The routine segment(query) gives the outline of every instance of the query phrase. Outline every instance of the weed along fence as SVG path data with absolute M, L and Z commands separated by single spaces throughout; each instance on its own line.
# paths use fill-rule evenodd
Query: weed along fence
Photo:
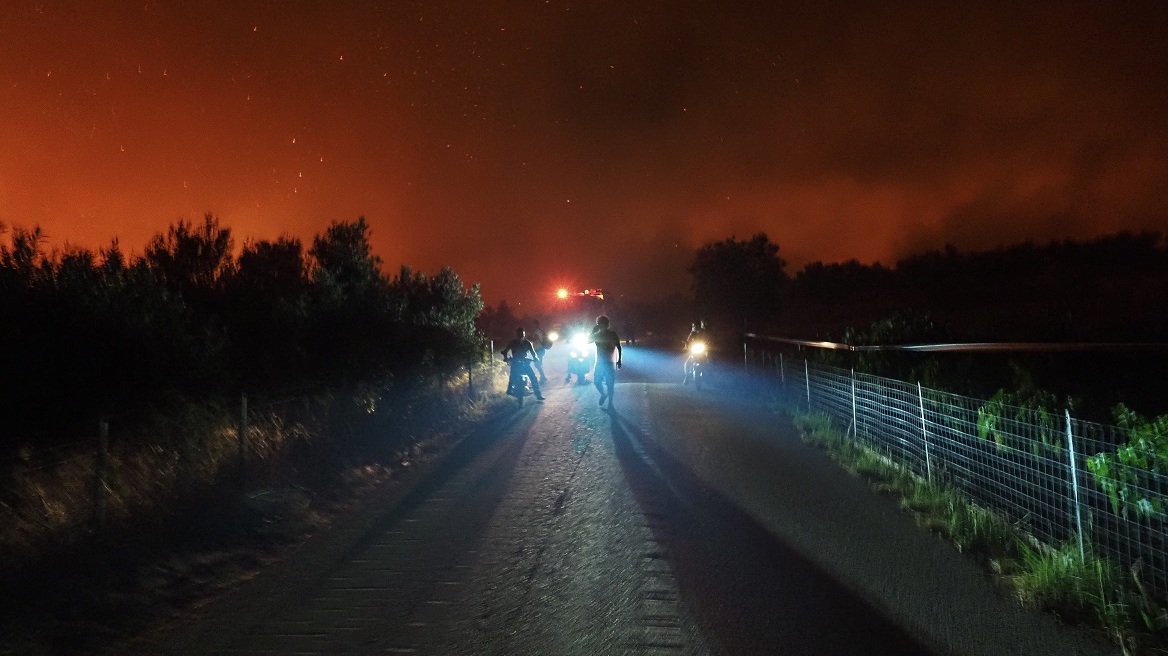
M 796 343 L 803 347 L 832 348 L 844 346 L 747 336 L 747 364 L 756 371 L 766 371 L 780 387 L 784 402 L 791 407 L 828 416 L 834 427 L 919 476 L 955 489 L 977 504 L 998 511 L 1046 545 L 1072 544 L 1080 550 L 1106 558 L 1163 598 L 1168 594 L 1168 455 L 1156 447 L 1167 443 L 1166 426 L 1120 427 L 1078 420 L 1067 410 L 1022 408 L 923 387 L 917 384 L 809 362 L 804 353 L 781 352 L 776 342 Z
M 371 449 L 394 449 L 428 430 L 434 418 L 449 414 L 452 404 L 468 398 L 473 404 L 496 394 L 505 377 L 502 366 L 486 350 L 461 369 L 417 378 L 412 385 L 341 394 L 319 392 L 274 399 L 241 394 L 233 399 L 177 403 L 144 428 L 131 429 L 115 419 L 94 419 L 92 434 L 54 447 L 23 447 L 0 462 L 0 553 L 31 558 L 44 549 L 102 537 L 112 528 L 214 486 L 236 486 L 249 495 L 285 483 L 289 471 L 305 472 L 329 458 L 339 443 Z

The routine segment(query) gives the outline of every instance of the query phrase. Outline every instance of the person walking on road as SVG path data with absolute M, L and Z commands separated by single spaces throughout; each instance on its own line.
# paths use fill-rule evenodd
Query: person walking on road
M 617 333 L 609 327 L 610 321 L 607 316 L 601 315 L 596 319 L 596 323 L 590 334 L 589 341 L 596 345 L 596 358 L 593 383 L 601 394 L 599 405 L 603 407 L 607 399 L 611 409 L 615 383 L 615 369 L 620 369 L 622 362 L 622 352 L 621 341 Z
M 544 357 L 548 349 L 551 345 L 548 339 L 547 333 L 541 328 L 538 320 L 533 320 L 534 327 L 531 341 L 536 353 L 537 357 L 532 364 L 534 368 L 539 374 L 539 383 L 546 384 L 548 380 L 544 372 L 543 363 Z

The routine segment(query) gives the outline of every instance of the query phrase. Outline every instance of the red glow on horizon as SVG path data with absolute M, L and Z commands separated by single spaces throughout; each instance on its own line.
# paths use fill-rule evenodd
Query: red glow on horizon
M 332 222 L 367 218 L 373 249 L 391 273 L 402 263 L 426 272 L 449 265 L 488 302 L 549 308 L 587 286 L 620 298 L 664 298 L 687 293 L 692 252 L 711 241 L 767 233 L 793 271 L 813 261 L 885 262 L 949 244 L 965 250 L 1047 239 L 1084 239 L 1121 230 L 1164 230 L 1168 222 L 1168 122 L 1147 120 L 1168 113 L 1168 98 L 1155 83 L 1168 68 L 1158 35 L 1168 30 L 1168 14 L 1128 3 L 1088 3 L 1067 8 L 1076 20 L 1049 21 L 1051 9 L 1040 3 L 879 5 L 844 11 L 862 30 L 825 30 L 835 9 L 831 0 L 793 14 L 780 3 L 741 4 L 599 3 L 582 12 L 501 2 L 473 12 L 456 3 L 308 2 L 284 3 L 165 3 L 0 3 L 0 86 L 0 224 L 44 228 L 46 249 L 103 248 L 115 237 L 132 254 L 175 222 L 216 214 L 238 241 L 294 236 L 308 244 Z M 1009 49 L 982 51 L 983 43 L 1014 43 Z

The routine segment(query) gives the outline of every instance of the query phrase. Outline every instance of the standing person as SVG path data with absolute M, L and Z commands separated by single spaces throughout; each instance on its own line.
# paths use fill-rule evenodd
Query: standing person
M 548 349 L 551 345 L 548 339 L 546 332 L 541 328 L 538 320 L 534 320 L 534 327 L 531 341 L 535 349 L 537 357 L 533 364 L 534 368 L 539 374 L 539 383 L 546 384 L 548 380 L 543 369 L 543 363 L 544 357 Z
M 615 379 L 615 369 L 620 369 L 622 362 L 622 349 L 620 339 L 616 332 L 609 327 L 610 321 L 607 316 L 601 315 L 596 320 L 596 324 L 590 333 L 589 342 L 596 344 L 596 362 L 594 372 L 594 384 L 601 394 L 600 403 L 602 407 L 607 399 L 612 408 L 611 399 L 614 393 Z
M 705 337 L 708 331 L 705 320 L 703 319 L 698 323 L 691 323 L 691 330 L 685 341 L 687 347 L 693 340 L 706 338 Z
M 539 357 L 530 341 L 526 339 L 524 328 L 520 327 L 516 331 L 516 338 L 507 344 L 501 352 L 505 360 L 511 364 L 511 369 L 508 387 L 508 393 L 521 398 L 524 391 L 515 387 L 523 385 L 522 376 L 526 374 L 531 381 L 535 397 L 539 402 L 544 400 L 539 383 L 531 368 L 531 362 L 538 362 Z

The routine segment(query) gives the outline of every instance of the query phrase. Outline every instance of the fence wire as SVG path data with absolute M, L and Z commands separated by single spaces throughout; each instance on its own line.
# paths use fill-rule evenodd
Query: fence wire
M 807 362 L 802 358 L 768 356 L 754 361 L 772 372 L 790 405 L 828 416 L 836 428 L 915 473 L 958 490 L 973 502 L 997 511 L 1046 545 L 1077 544 L 1126 570 L 1163 598 L 1168 594 L 1168 472 L 1159 471 L 1154 454 L 1128 446 L 1121 457 L 1118 453 L 1133 438 L 1119 427 L 1076 420 L 1068 412 L 1022 408 L 922 387 L 917 384 Z

